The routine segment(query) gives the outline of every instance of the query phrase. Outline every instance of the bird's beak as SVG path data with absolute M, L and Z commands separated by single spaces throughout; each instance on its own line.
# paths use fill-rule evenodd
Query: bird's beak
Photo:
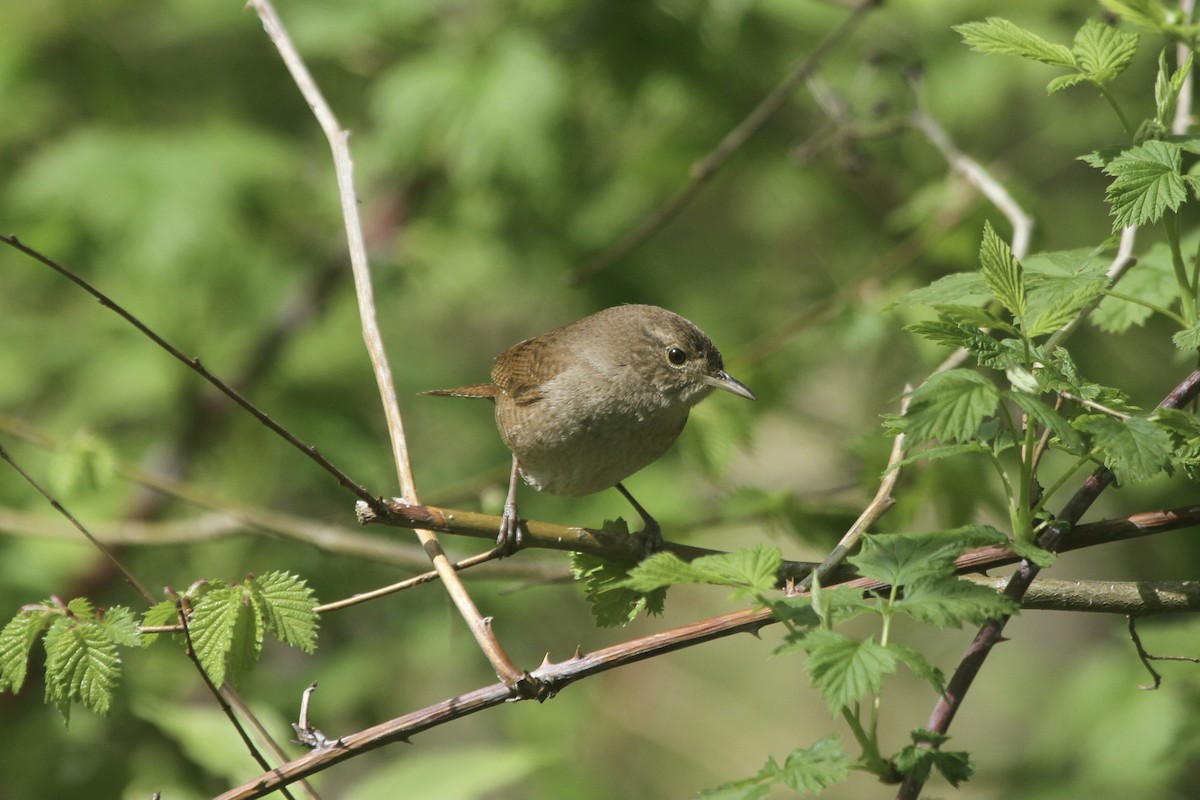
M 751 400 L 757 399 L 753 392 L 743 384 L 722 370 L 715 375 L 706 375 L 704 378 L 705 383 L 715 388 L 721 389 Z

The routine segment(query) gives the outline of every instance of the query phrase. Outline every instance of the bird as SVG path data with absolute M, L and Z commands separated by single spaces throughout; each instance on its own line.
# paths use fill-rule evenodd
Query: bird
M 488 399 L 494 401 L 496 425 L 513 458 L 508 490 L 496 543 L 501 556 L 521 548 L 521 530 L 517 507 L 518 475 L 537 490 L 560 496 L 582 496 L 615 487 L 641 516 L 646 550 L 653 553 L 664 546 L 659 524 L 624 487 L 623 480 L 662 457 L 684 428 L 691 409 L 716 388 L 755 401 L 752 391 L 725 371 L 721 354 L 706 334 L 684 317 L 655 305 L 627 304 L 610 307 L 572 323 L 515 344 L 494 359 L 490 382 L 422 392 L 427 395 Z

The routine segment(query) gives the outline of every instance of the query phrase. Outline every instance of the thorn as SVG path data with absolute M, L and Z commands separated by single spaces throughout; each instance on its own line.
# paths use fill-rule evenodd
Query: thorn
M 547 652 L 538 668 L 539 669 L 548 667 L 551 663 L 550 659 L 549 652 Z
M 577 660 L 582 658 L 583 654 L 581 650 L 581 645 L 577 644 L 572 659 Z

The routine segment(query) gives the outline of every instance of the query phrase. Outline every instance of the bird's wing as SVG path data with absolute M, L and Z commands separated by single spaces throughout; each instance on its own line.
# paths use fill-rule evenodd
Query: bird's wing
M 566 369 L 568 362 L 565 357 L 548 355 L 547 349 L 537 337 L 516 344 L 497 357 L 491 375 L 494 384 L 505 394 L 511 397 L 517 405 L 529 405 L 543 399 L 542 385 Z
M 446 396 L 493 399 L 500 393 L 500 387 L 492 383 L 484 384 L 476 384 L 449 389 L 430 390 L 419 393 L 423 395 L 436 396 Z

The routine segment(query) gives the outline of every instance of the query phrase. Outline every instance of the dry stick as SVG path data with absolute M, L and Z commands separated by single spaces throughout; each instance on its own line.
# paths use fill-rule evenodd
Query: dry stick
M 368 504 L 376 505 L 381 502 L 366 489 L 354 481 L 318 452 L 314 446 L 306 444 L 225 382 L 218 378 L 202 365 L 198 358 L 189 357 L 143 323 L 135 316 L 83 278 L 49 257 L 22 243 L 14 236 L 0 235 L 0 241 L 53 269 L 97 299 L 101 305 L 113 311 L 173 357 L 191 369 L 248 412 L 262 424 L 282 438 L 329 473 L 344 487 Z
M 677 216 L 696 196 L 737 150 L 786 104 L 799 86 L 814 73 L 820 63 L 853 29 L 869 11 L 883 0 L 863 0 L 852 8 L 850 14 L 819 42 L 810 54 L 796 64 L 790 74 L 736 127 L 707 155 L 692 166 L 688 181 L 668 199 L 613 245 L 568 274 L 567 284 L 577 285 L 618 261 L 650 238 Z
M 938 700 L 925 728 L 938 734 L 946 733 L 975 677 L 995 644 L 999 641 L 1010 616 L 1004 616 L 985 623 L 969 646 L 953 676 L 947 684 L 945 694 Z M 1069 540 L 1070 529 L 1114 479 L 1113 473 L 1104 466 L 1093 472 L 1057 516 L 1056 521 L 1039 536 L 1037 544 L 1050 552 L 1058 552 L 1064 540 Z M 1006 586 L 1005 594 L 1019 604 L 1041 568 L 1029 561 L 1023 561 Z M 1192 400 L 1200 391 L 1200 370 L 1196 370 L 1159 403 L 1158 408 L 1179 408 Z M 920 794 L 925 781 L 909 777 L 903 782 L 897 795 L 897 800 L 915 800 Z M 937 747 L 931 741 L 920 746 Z
M 369 751 L 397 741 L 407 741 L 414 735 L 511 700 L 511 693 L 504 684 L 498 683 L 478 689 L 340 738 L 327 749 L 311 752 L 222 795 L 216 800 L 242 800 L 266 795 L 282 786 Z M 564 661 L 556 663 L 545 662 L 531 674 L 554 693 L 575 682 L 599 673 L 677 650 L 742 633 L 754 633 L 777 622 L 769 608 L 736 612 L 611 646 L 589 654 L 578 653 Z M 846 584 L 867 591 L 884 587 L 876 582 L 859 580 Z M 1157 601 L 1149 601 L 1138 609 L 1138 613 L 1153 613 L 1160 610 Z M 1200 506 L 1196 506 L 1191 524 L 1200 524 Z M 1163 592 L 1173 591 L 1179 587 L 1163 585 Z M 1194 585 L 1185 590 L 1195 592 Z M 1192 603 L 1198 602 L 1193 593 Z
M 353 177 L 353 165 L 347 142 L 349 133 L 343 130 L 292 42 L 269 0 L 252 0 L 252 4 L 302 95 L 308 103 L 327 138 L 332 152 L 350 254 L 363 335 L 376 378 L 388 426 L 401 493 L 411 502 L 417 502 L 417 494 L 401 416 L 377 320 L 370 275 Z M 432 531 L 416 528 L 417 536 L 458 609 L 501 680 L 516 692 L 535 692 L 527 674 L 516 666 L 504 651 L 491 628 L 491 619 L 481 615 Z
M 823 584 L 830 573 L 840 565 L 856 546 L 864 533 L 895 504 L 892 492 L 899 477 L 899 464 L 904 459 L 906 435 L 901 432 L 895 436 L 883 479 L 875 496 L 847 532 L 820 565 L 803 578 L 796 588 L 798 592 L 808 591 L 815 580 Z M 906 413 L 911 398 L 912 386 L 906 384 L 900 407 L 901 417 Z

